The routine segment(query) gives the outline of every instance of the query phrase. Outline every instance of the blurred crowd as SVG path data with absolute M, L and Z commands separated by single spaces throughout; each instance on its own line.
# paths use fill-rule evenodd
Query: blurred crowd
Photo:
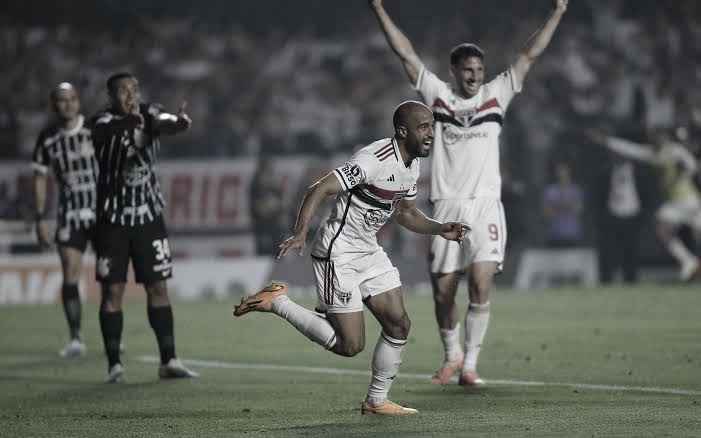
M 260 28 L 252 31 L 243 19 L 212 23 L 186 16 L 142 16 L 134 26 L 99 28 L 68 23 L 49 26 L 6 23 L 0 29 L 0 152 L 4 159 L 27 160 L 38 132 L 47 119 L 47 92 L 58 81 L 72 81 L 79 88 L 86 114 L 95 112 L 106 103 L 104 80 L 111 71 L 128 70 L 138 74 L 145 97 L 173 109 L 184 99 L 195 123 L 188 134 L 168 142 L 164 158 L 253 156 L 264 157 L 304 154 L 326 157 L 342 154 L 374 138 L 391 135 L 391 109 L 403 99 L 417 97 L 367 10 L 322 32 L 306 25 L 298 29 Z M 585 206 L 596 205 L 596 183 L 608 153 L 584 139 L 583 130 L 592 126 L 639 141 L 649 141 L 655 132 L 685 127 L 689 143 L 699 142 L 701 119 L 701 27 L 701 5 L 695 0 L 662 1 L 590 0 L 574 4 L 551 44 L 529 75 L 523 92 L 509 111 L 502 140 L 504 165 L 504 197 L 514 240 L 526 234 L 545 242 L 552 237 L 543 222 L 544 194 L 557 163 L 568 163 L 568 178 L 579 183 L 577 212 L 584 225 L 577 225 L 577 241 L 594 241 L 596 214 Z M 475 40 L 487 51 L 488 78 L 509 66 L 531 33 L 544 23 L 550 2 L 534 8 L 533 2 L 476 1 L 474 7 L 445 8 L 428 15 L 424 5 L 387 1 L 388 10 L 401 10 L 396 19 L 411 38 L 424 62 L 443 79 L 450 82 L 447 53 L 455 43 Z

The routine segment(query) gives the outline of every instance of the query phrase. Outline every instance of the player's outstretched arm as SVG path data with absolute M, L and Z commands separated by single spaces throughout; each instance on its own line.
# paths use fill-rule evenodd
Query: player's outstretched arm
M 392 50 L 396 53 L 402 62 L 403 66 L 412 85 L 416 84 L 423 63 L 416 53 L 411 42 L 399 28 L 394 23 L 384 8 L 382 0 L 369 0 L 369 3 Z
M 183 101 L 178 111 L 177 115 L 166 113 L 160 113 L 156 118 L 157 128 L 160 133 L 167 135 L 173 135 L 188 130 L 192 124 L 192 120 L 186 112 L 187 102 Z
M 399 224 L 411 231 L 421 234 L 436 235 L 440 235 L 446 239 L 461 242 L 464 238 L 467 231 L 469 231 L 469 227 L 465 224 L 454 222 L 441 223 L 432 219 L 427 217 L 423 212 L 418 209 L 414 200 L 403 200 L 399 202 L 395 215 L 395 218 Z
M 604 144 L 608 149 L 621 156 L 630 159 L 654 165 L 662 165 L 659 155 L 654 152 L 653 146 L 649 145 L 636 143 L 625 139 L 614 137 L 606 137 Z
M 280 244 L 277 259 L 284 257 L 287 253 L 293 250 L 298 250 L 301 256 L 306 240 L 310 223 L 320 203 L 326 198 L 338 194 L 342 189 L 341 184 L 334 174 L 331 172 L 308 188 L 299 209 L 294 231 L 294 234 L 286 239 Z
M 531 36 L 526 45 L 519 55 L 515 63 L 512 67 L 518 83 L 522 83 L 535 60 L 539 57 L 549 44 L 555 31 L 560 23 L 562 17 L 567 10 L 568 0 L 555 0 L 555 8 L 548 19 L 544 26 Z

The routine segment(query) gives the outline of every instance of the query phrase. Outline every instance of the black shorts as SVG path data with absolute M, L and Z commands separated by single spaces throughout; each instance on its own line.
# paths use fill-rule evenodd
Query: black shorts
M 60 226 L 56 229 L 55 240 L 56 245 L 60 247 L 68 247 L 76 249 L 81 252 L 85 252 L 88 243 L 91 243 L 94 250 L 95 246 L 95 233 L 96 227 L 94 224 L 86 228 L 87 227 L 74 228 L 70 226 Z
M 128 262 L 132 261 L 136 282 L 147 285 L 172 277 L 172 263 L 167 231 L 161 215 L 153 221 L 142 225 L 130 226 L 125 226 L 103 222 L 98 223 L 96 234 L 96 249 L 97 253 L 96 278 L 98 282 L 110 284 L 127 282 Z

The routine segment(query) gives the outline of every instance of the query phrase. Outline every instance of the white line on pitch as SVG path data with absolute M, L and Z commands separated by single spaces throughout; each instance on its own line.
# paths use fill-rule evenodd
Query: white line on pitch
M 701 395 L 701 391 L 672 388 L 615 385 L 559 382 L 529 381 L 494 379 L 485 379 L 486 383 L 492 385 L 517 386 L 558 387 L 564 387 L 578 389 L 609 391 L 641 392 L 662 394 L 685 395 L 697 396 Z M 369 372 L 365 370 L 357 370 L 337 368 L 297 366 L 291 366 L 268 364 L 244 363 L 235 363 L 219 361 L 188 359 L 182 359 L 183 362 L 194 367 L 228 369 L 264 370 L 322 374 L 368 376 Z M 432 377 L 427 374 L 416 374 L 399 372 L 399 378 L 428 381 Z M 140 356 L 137 360 L 148 363 L 157 363 L 161 360 L 154 356 Z

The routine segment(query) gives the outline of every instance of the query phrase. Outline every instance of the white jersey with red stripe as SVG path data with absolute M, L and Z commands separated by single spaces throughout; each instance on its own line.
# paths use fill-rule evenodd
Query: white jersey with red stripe
M 468 99 L 459 96 L 450 86 L 422 66 L 415 87 L 424 101 L 434 111 L 435 123 L 435 135 L 434 146 L 432 150 L 431 185 L 430 200 L 466 199 L 482 197 L 500 199 L 501 185 L 499 162 L 499 141 L 505 112 L 513 96 L 521 90 L 521 84 L 511 69 L 499 75 L 491 81 L 481 86 L 476 95 Z
M 390 218 L 398 202 L 403 199 L 411 200 L 416 198 L 420 164 L 418 159 L 414 159 L 407 168 L 404 164 L 396 141 L 390 137 L 375 142 L 361 149 L 345 163 L 333 171 L 343 187 L 343 191 L 337 195 L 334 207 L 329 217 L 320 228 L 313 244 L 311 253 L 314 258 L 332 260 L 338 265 L 377 251 L 380 247 L 375 234 Z

